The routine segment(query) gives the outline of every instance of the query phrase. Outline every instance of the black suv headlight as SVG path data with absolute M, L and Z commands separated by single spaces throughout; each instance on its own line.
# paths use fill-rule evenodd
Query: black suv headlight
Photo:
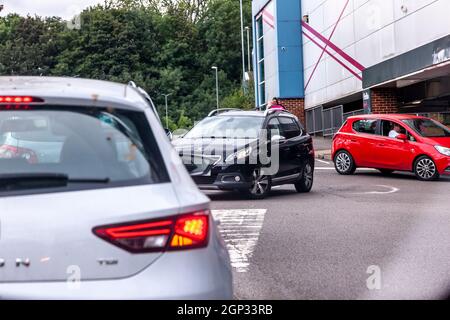
M 242 160 L 248 158 L 251 154 L 253 150 L 251 146 L 244 148 L 231 155 L 226 158 L 225 162 L 230 163 L 228 162 L 233 162 L 237 160 Z

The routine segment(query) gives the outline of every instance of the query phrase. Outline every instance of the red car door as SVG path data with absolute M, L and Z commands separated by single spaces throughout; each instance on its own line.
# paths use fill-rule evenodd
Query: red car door
M 351 134 L 348 138 L 347 144 L 347 148 L 352 155 L 358 167 L 369 167 L 373 165 L 373 150 L 377 140 L 377 131 L 378 119 L 361 119 L 353 122 L 352 127 L 354 134 Z
M 374 147 L 374 166 L 377 168 L 382 168 L 400 170 L 409 170 L 414 159 L 414 151 L 416 143 L 412 134 L 399 122 L 387 120 L 381 120 L 381 134 L 378 138 Z M 409 140 L 400 140 L 396 138 L 389 138 L 390 127 L 395 123 L 399 124 L 401 127 L 401 133 L 407 136 Z

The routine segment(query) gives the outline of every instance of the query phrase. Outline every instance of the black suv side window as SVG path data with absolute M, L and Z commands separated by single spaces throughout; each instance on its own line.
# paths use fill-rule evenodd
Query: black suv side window
M 269 139 L 274 136 L 277 135 L 282 136 L 283 134 L 282 130 L 281 132 L 280 124 L 279 120 L 277 118 L 274 118 L 270 119 L 267 125 L 267 128 Z
M 281 124 L 281 129 L 286 139 L 292 139 L 292 138 L 300 136 L 302 133 L 300 128 L 298 124 L 295 120 L 295 119 L 288 117 L 279 117 L 279 120 Z
M 353 124 L 353 128 L 356 132 L 361 133 L 369 134 L 373 134 L 373 135 L 377 134 L 377 124 L 378 120 L 374 119 L 370 119 L 365 120 L 359 120 L 354 122 Z

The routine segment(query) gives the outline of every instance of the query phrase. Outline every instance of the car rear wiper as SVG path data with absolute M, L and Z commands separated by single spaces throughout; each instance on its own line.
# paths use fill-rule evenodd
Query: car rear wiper
M 6 191 L 10 190 L 25 189 L 37 188 L 64 187 L 71 183 L 106 184 L 110 182 L 110 178 L 70 178 L 67 174 L 55 173 L 18 173 L 16 174 L 0 174 L 0 190 Z

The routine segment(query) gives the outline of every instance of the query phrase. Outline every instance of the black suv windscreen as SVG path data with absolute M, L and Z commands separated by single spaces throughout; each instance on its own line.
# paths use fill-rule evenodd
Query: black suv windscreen
M 236 116 L 219 116 L 217 117 L 210 117 L 205 119 L 199 123 L 189 132 L 185 136 L 185 138 L 197 139 L 198 138 L 219 138 L 242 139 L 254 139 L 258 138 L 264 122 L 264 117 Z
M 433 138 L 444 137 L 450 137 L 450 129 L 439 123 L 433 120 L 427 119 L 413 119 L 411 120 L 404 120 L 404 124 L 405 123 L 415 131 L 423 137 Z
M 73 188 L 68 182 L 72 181 L 85 182 L 82 188 L 89 188 L 86 182 L 91 181 L 93 188 L 96 181 L 103 181 L 108 187 L 115 186 L 164 183 L 169 181 L 166 169 L 154 137 L 144 113 L 119 110 L 57 107 L 53 106 L 14 111 L 0 110 L 0 186 L 4 180 L 11 182 L 11 178 L 53 175 L 67 177 L 67 186 Z M 8 191 L 14 191 L 14 184 L 8 186 Z M 26 184 L 21 183 L 21 190 L 26 189 Z M 38 188 L 52 187 L 49 183 Z M 46 179 L 39 179 L 45 184 Z

